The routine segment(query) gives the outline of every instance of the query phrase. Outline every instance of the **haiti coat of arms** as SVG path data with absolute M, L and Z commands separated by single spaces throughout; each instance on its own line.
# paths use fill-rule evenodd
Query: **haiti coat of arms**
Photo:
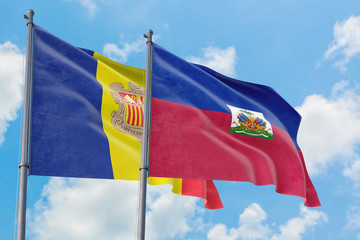
M 230 109 L 232 113 L 232 120 L 230 130 L 231 133 L 266 139 L 273 139 L 273 133 L 272 128 L 270 122 L 265 119 L 263 113 L 250 110 L 248 110 L 227 105 Z

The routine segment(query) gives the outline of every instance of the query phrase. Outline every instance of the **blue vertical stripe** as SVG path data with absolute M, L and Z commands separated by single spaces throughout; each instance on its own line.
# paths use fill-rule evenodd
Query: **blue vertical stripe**
M 71 45 L 52 35 L 39 27 L 35 26 L 34 43 L 32 121 L 31 148 L 31 175 L 38 175 L 57 176 L 68 177 L 113 178 L 113 174 L 107 137 L 103 131 L 101 115 L 102 88 L 96 79 L 97 60 L 90 55 L 92 51 L 85 51 Z

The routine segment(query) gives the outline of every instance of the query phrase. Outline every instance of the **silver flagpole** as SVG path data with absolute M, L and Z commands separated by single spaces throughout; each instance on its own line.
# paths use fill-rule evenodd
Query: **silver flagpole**
M 28 28 L 27 39 L 26 62 L 25 77 L 24 98 L 23 115 L 22 144 L 21 151 L 21 161 L 19 165 L 20 171 L 19 192 L 18 213 L 17 236 L 17 240 L 25 240 L 26 213 L 27 182 L 28 170 L 29 170 L 30 138 L 31 105 L 32 85 L 32 64 L 33 42 L 33 30 L 34 26 L 33 21 L 34 11 L 30 9 L 28 12 L 28 16 L 24 15 L 24 18 L 28 20 L 27 25 Z
M 151 82 L 152 60 L 152 56 L 153 44 L 152 39 L 153 31 L 148 29 L 147 34 L 149 35 L 144 35 L 145 38 L 147 38 L 147 55 L 146 68 L 145 91 L 144 119 L 143 132 L 142 153 L 140 171 L 140 183 L 139 202 L 138 225 L 137 240 L 145 240 L 145 229 L 146 207 L 147 179 L 148 171 L 148 164 L 150 137 L 150 127 L 151 97 Z

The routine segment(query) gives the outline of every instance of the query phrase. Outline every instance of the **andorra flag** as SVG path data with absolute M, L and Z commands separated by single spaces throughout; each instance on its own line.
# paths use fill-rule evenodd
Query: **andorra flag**
M 241 181 L 251 182 L 257 185 L 275 184 L 275 192 L 303 197 L 306 206 L 320 206 L 318 196 L 308 175 L 302 154 L 296 139 L 301 117 L 289 104 L 270 87 L 237 80 L 224 76 L 206 67 L 187 62 L 154 44 L 153 59 L 152 86 L 151 140 L 150 147 L 150 176 L 163 177 Z
M 145 70 L 131 67 L 113 61 L 95 52 L 75 47 L 54 36 L 38 26 L 34 26 L 33 78 L 33 94 L 31 112 L 31 147 L 30 174 L 35 175 L 131 180 L 139 180 L 139 165 L 141 154 L 142 128 L 143 124 L 144 86 Z M 172 178 L 163 178 L 149 177 L 148 183 L 154 185 L 169 184 L 173 186 L 172 191 L 177 194 L 195 196 L 203 198 L 206 208 L 221 208 L 222 204 L 214 184 L 211 180 Z

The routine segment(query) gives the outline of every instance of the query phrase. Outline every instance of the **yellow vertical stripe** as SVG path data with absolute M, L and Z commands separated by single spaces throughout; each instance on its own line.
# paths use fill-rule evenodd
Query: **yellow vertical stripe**
M 97 53 L 94 53 L 94 57 L 98 60 L 97 75 L 97 79 L 102 86 L 103 90 L 103 96 L 101 112 L 103 123 L 103 128 L 109 142 L 109 146 L 114 178 L 124 180 L 139 180 L 139 166 L 141 155 L 141 143 L 136 138 L 121 132 L 114 127 L 111 122 L 112 117 L 111 114 L 119 109 L 119 106 L 111 95 L 112 90 L 110 88 L 111 83 L 119 82 L 123 84 L 125 90 L 129 89 L 128 84 L 129 81 L 144 88 L 144 83 L 143 79 L 145 75 L 144 70 L 127 66 L 113 61 Z M 173 186 L 172 190 L 174 193 L 181 194 L 182 184 L 182 179 L 156 178 L 149 178 L 148 183 L 153 185 L 170 184 Z
M 115 82 L 119 82 L 123 84 L 125 89 L 129 89 L 127 83 L 129 81 L 128 77 L 121 74 L 114 69 L 100 61 L 98 61 L 97 78 L 103 88 L 103 96 L 101 112 L 104 131 L 108 138 L 111 159 L 114 177 L 116 179 L 131 180 L 135 180 L 139 179 L 139 173 L 138 169 L 140 156 L 141 144 L 136 138 L 121 132 L 114 127 L 111 122 L 112 116 L 111 117 L 112 112 L 118 110 L 119 106 L 111 95 L 112 90 L 110 89 L 110 85 Z M 138 78 L 138 74 L 130 72 L 128 74 L 136 79 Z

